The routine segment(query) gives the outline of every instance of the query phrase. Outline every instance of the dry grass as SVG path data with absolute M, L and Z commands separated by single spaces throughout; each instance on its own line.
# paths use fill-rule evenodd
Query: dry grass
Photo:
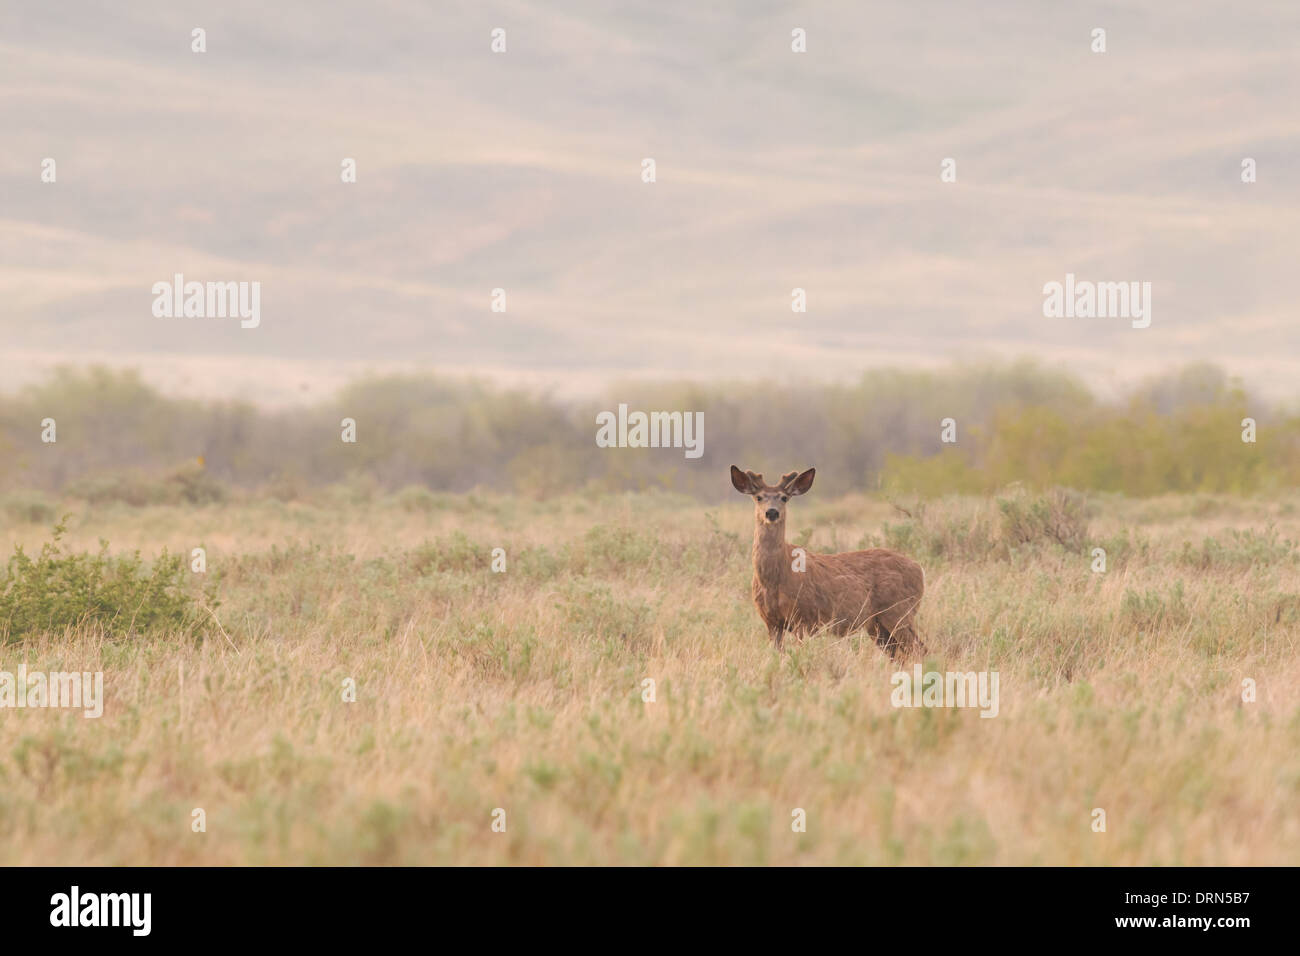
M 1062 534 L 1035 538 L 1023 508 L 1009 518 L 996 502 L 966 499 L 905 505 L 912 518 L 875 499 L 804 500 L 791 509 L 791 533 L 819 551 L 901 543 L 928 569 L 921 619 L 934 669 L 1000 671 L 1001 713 L 892 708 L 889 661 L 867 638 L 813 639 L 778 657 L 748 599 L 750 512 L 741 500 L 715 509 L 661 494 L 550 501 L 406 494 L 402 497 L 232 502 L 201 508 L 79 508 L 66 540 L 73 548 L 182 552 L 203 544 L 223 602 L 218 614 L 233 643 L 152 635 L 109 641 L 90 631 L 38 636 L 0 647 L 0 669 L 103 670 L 108 705 L 98 721 L 63 711 L 0 710 L 0 862 L 7 864 L 500 864 L 1292 864 L 1300 862 L 1300 571 L 1296 501 L 1192 497 L 1093 501 L 1081 546 Z M 46 528 L 11 524 L 0 528 L 0 545 L 39 546 Z M 1108 572 L 1092 574 L 1090 548 L 1107 547 Z M 491 548 L 507 549 L 507 573 L 489 572 Z M 1258 702 L 1241 703 L 1242 678 L 1258 682 Z M 791 832 L 791 809 L 807 810 L 807 833 Z M 207 811 L 207 833 L 190 832 L 194 807 Z M 1108 832 L 1092 832 L 1092 808 L 1107 810 Z M 657 702 L 641 702 L 643 679 L 656 680 Z M 341 700 L 346 677 L 357 680 L 358 702 Z M 506 809 L 507 832 L 492 832 L 491 814 Z

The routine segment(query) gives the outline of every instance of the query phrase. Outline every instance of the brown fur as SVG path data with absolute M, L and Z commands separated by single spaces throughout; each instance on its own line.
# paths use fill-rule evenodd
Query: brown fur
M 835 554 L 804 553 L 805 571 L 794 571 L 794 548 L 785 542 L 785 504 L 789 497 L 805 493 L 811 486 L 816 469 L 786 474 L 776 486 L 765 485 L 761 474 L 742 471 L 732 465 L 732 481 L 737 490 L 754 498 L 756 525 L 753 544 L 754 575 L 752 585 L 753 600 L 776 647 L 780 649 L 784 633 L 788 631 L 799 637 L 823 630 L 840 636 L 864 628 L 893 657 L 923 654 L 926 650 L 915 629 L 915 614 L 924 593 L 924 574 L 919 564 L 898 552 L 881 548 Z

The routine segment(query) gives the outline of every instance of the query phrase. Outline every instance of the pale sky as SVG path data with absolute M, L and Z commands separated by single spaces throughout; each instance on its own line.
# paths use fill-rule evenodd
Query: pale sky
M 464 370 L 572 389 L 626 376 L 844 379 L 879 365 L 938 366 L 954 359 L 1035 356 L 1102 386 L 1185 362 L 1212 359 L 1265 395 L 1300 396 L 1300 326 L 1295 289 L 1300 231 L 1300 5 L 1293 0 L 1126 2 L 576 2 L 1 2 L 0 29 L 0 389 L 29 379 L 54 362 L 136 365 L 168 389 L 278 401 L 315 396 L 366 370 Z M 1152 283 L 1152 326 L 1136 331 L 1125 319 L 1044 319 L 1042 286 L 1069 273 L 1082 279 Z M 231 319 L 155 318 L 151 286 L 180 272 L 189 280 L 261 282 L 261 326 L 247 330 Z M 791 313 L 792 288 L 807 289 L 808 313 Z M 343 158 L 356 158 L 357 183 L 339 181 Z M 206 29 L 207 53 L 190 52 L 193 28 Z M 792 29 L 806 30 L 807 53 L 791 52 Z M 1240 182 L 1245 157 L 1256 160 L 1258 182 Z M 507 313 L 489 311 L 496 287 L 506 289 Z M 940 182 L 941 161 L 955 159 L 957 182 Z M 1091 52 L 1093 28 L 1106 29 L 1106 53 Z M 506 30 L 507 53 L 490 51 L 495 27 Z M 56 160 L 57 182 L 40 181 L 44 158 Z M 657 182 L 641 182 L 645 157 L 655 159 Z

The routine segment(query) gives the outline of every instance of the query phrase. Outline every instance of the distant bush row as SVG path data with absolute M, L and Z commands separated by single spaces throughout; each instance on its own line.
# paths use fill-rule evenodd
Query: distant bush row
M 63 369 L 18 394 L 0 395 L 0 485 L 12 516 L 33 508 L 32 521 L 48 518 L 34 492 L 58 492 L 97 502 L 205 504 L 240 488 L 291 499 L 313 488 L 350 482 L 385 490 L 422 488 L 434 493 L 485 489 L 543 497 L 571 491 L 661 487 L 713 500 L 731 494 L 726 467 L 733 462 L 770 474 L 816 464 L 820 493 L 886 489 L 924 494 L 990 491 L 1014 482 L 1040 489 L 1058 486 L 1146 495 L 1175 491 L 1249 492 L 1300 485 L 1300 415 L 1253 400 L 1214 366 L 1193 366 L 1148 382 L 1119 402 L 1102 402 L 1069 374 L 1024 363 L 956 367 L 940 372 L 874 371 L 852 385 L 641 383 L 610 389 L 604 400 L 568 403 L 530 392 L 422 377 L 390 377 L 358 381 L 324 404 L 272 411 L 241 402 L 205 402 L 164 396 L 129 372 Z M 596 415 L 621 403 L 633 409 L 704 412 L 703 457 L 688 460 L 681 449 L 598 448 Z M 57 443 L 41 442 L 41 421 L 57 422 Z M 356 420 L 357 442 L 341 441 L 343 418 Z M 1256 422 L 1257 442 L 1241 441 L 1245 418 Z M 956 442 L 941 441 L 942 420 L 952 418 Z

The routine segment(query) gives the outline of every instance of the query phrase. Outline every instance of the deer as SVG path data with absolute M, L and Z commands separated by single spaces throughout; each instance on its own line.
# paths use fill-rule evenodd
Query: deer
M 896 551 L 881 548 L 830 554 L 796 551 L 785 539 L 787 501 L 811 490 L 816 468 L 786 473 L 774 487 L 765 483 L 761 474 L 731 466 L 731 480 L 735 490 L 753 498 L 755 504 L 752 597 L 777 652 L 787 631 L 800 638 L 820 631 L 844 636 L 864 628 L 893 659 L 925 654 L 926 649 L 915 628 L 915 614 L 924 592 L 924 571 L 916 561 Z

